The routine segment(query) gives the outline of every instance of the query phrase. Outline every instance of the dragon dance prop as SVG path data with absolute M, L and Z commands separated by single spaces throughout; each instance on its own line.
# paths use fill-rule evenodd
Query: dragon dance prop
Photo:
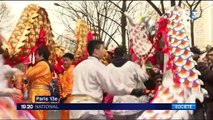
M 85 21 L 81 19 L 79 19 L 76 23 L 76 30 L 75 34 L 76 44 L 74 52 L 75 57 L 74 59 L 74 63 L 72 64 L 76 65 L 80 63 L 80 62 L 84 60 L 88 57 L 87 46 L 88 42 L 92 40 L 93 39 L 93 35 L 92 34 L 89 30 L 89 28 Z M 59 55 L 63 55 L 64 53 L 64 51 L 57 47 L 56 50 L 56 55 L 58 55 L 54 58 L 56 58 L 56 63 L 54 64 L 54 68 L 57 72 L 58 73 L 64 72 L 63 71 L 63 66 L 62 68 L 63 62 L 60 58 Z M 69 48 L 64 48 L 67 49 Z
M 155 25 L 151 24 L 149 24 L 151 19 L 150 17 L 145 17 L 141 18 L 141 20 L 137 23 L 133 22 L 132 18 L 130 16 L 126 11 L 125 14 L 128 20 L 127 21 L 127 26 L 129 34 L 130 40 L 130 46 L 129 50 L 131 55 L 132 53 L 133 59 L 131 60 L 135 61 L 139 60 L 142 56 L 143 57 L 146 59 L 154 54 L 155 50 L 156 52 L 155 46 L 158 40 L 157 37 L 154 36 L 155 32 Z
M 189 40 L 188 35 L 187 37 L 184 24 L 183 17 L 186 17 L 184 10 L 177 6 L 173 6 L 164 16 L 162 16 L 158 22 L 158 30 L 156 34 L 161 34 L 164 40 L 165 46 L 164 51 L 163 49 L 164 55 L 164 65 L 163 82 L 162 84 L 155 93 L 154 97 L 151 103 L 195 103 L 196 99 L 197 99 L 203 102 L 204 96 L 208 92 L 204 89 L 200 86 L 204 84 L 199 78 L 198 80 L 198 76 L 201 73 L 195 69 L 196 62 L 192 58 L 192 52 L 190 51 Z M 138 119 L 188 119 L 193 112 L 192 110 L 145 110 L 142 114 Z
M 89 30 L 89 27 L 85 21 L 81 19 L 79 19 L 76 23 L 76 31 L 75 35 L 77 43 L 75 54 L 75 64 L 81 63 L 80 62 L 88 57 L 87 46 L 88 42 L 92 40 L 93 39 L 93 35 L 92 34 Z
M 75 54 L 75 59 L 74 64 L 76 65 L 87 58 L 88 56 L 87 45 L 92 39 L 93 41 L 93 35 L 89 28 L 89 27 L 85 21 L 81 19 L 79 19 L 76 23 L 76 34 L 75 32 L 76 40 L 77 44 Z M 111 51 L 106 51 L 104 57 L 101 59 L 100 60 L 102 63 L 106 65 L 109 64 L 109 58 L 110 60 L 112 55 Z
M 5 51 L 4 55 L 6 60 L 7 64 L 13 66 L 19 63 L 29 63 L 31 58 L 29 57 L 37 50 L 38 46 L 42 45 L 46 46 L 49 50 L 50 54 L 51 54 L 50 59 L 52 60 L 60 53 L 57 53 L 56 45 L 53 39 L 52 29 L 48 17 L 48 15 L 45 9 L 34 4 L 29 4 L 24 10 L 17 24 L 8 41 L 4 41 L 2 46 Z

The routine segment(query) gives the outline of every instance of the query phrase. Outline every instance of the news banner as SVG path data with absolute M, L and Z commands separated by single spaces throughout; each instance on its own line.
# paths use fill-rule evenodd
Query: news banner
M 59 99 L 57 97 L 51 96 L 36 96 L 34 100 L 39 103 L 17 103 L 17 110 L 196 110 L 196 104 L 192 103 L 177 103 L 173 104 L 169 103 L 131 103 L 110 104 L 100 103 L 101 104 L 95 103 L 79 103 L 65 104 L 57 103 Z M 40 104 L 39 102 L 44 102 Z M 43 103 L 46 102 L 49 102 L 47 103 Z

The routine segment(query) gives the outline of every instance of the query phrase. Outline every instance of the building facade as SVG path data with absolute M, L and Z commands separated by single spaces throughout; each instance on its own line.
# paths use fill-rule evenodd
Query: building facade
M 195 41 L 195 45 L 199 47 L 199 48 L 204 50 L 207 45 L 213 46 L 213 33 L 212 35 L 213 29 L 213 2 L 211 1 L 202 1 L 202 6 L 203 12 L 202 17 L 196 20 L 194 25 Z

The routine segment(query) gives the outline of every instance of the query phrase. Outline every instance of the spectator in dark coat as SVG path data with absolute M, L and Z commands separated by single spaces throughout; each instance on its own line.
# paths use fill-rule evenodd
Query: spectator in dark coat
M 204 107 L 203 105 L 205 112 L 206 110 L 206 119 L 208 120 L 212 119 L 213 111 L 213 70 L 211 70 L 208 64 L 204 62 L 200 62 L 196 67 L 200 72 L 201 74 L 202 75 L 198 77 L 204 82 L 204 86 L 203 86 L 208 92 L 209 97 L 204 99 Z

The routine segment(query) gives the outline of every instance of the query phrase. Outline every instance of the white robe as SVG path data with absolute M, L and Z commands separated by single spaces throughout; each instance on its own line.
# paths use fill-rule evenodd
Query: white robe
M 103 93 L 105 92 L 110 93 L 114 95 L 123 95 L 130 94 L 133 88 L 131 87 L 125 87 L 125 85 L 121 84 L 115 78 L 117 77 L 112 76 L 109 71 L 107 67 L 103 64 L 96 58 L 91 56 L 85 60 L 78 64 L 74 69 L 74 79 L 72 95 L 85 95 L 94 98 L 94 100 L 86 101 L 73 98 L 72 102 L 70 103 L 101 103 L 103 99 Z M 83 115 L 90 114 L 96 115 L 100 114 L 104 115 L 104 114 L 103 110 L 71 110 L 70 113 L 71 119 L 77 119 L 83 116 Z
M 12 68 L 8 65 L 4 65 L 3 62 L 4 62 L 3 59 L 2 55 L 0 55 L 0 97 L 3 96 L 12 96 L 13 92 L 13 89 L 12 88 L 8 88 L 7 85 L 8 85 L 8 81 L 5 77 L 5 74 L 9 72 L 14 72 L 14 69 Z
M 148 76 L 145 70 L 143 69 L 137 64 L 131 61 L 127 61 L 123 66 L 119 67 L 114 66 L 112 63 L 107 66 L 112 74 L 116 75 L 116 80 L 118 80 L 118 81 L 126 86 L 134 88 L 146 88 L 144 84 L 145 81 L 148 80 Z M 143 103 L 148 102 L 148 97 L 144 95 L 145 96 L 137 97 L 130 95 L 125 95 L 123 96 L 114 96 L 113 101 L 113 103 Z M 138 112 L 140 112 L 140 110 L 113 110 L 113 114 L 116 115 L 129 115 L 134 114 Z
M 12 97 L 14 94 L 14 89 L 12 88 L 8 88 L 8 80 L 5 76 L 10 77 L 9 75 L 12 75 L 19 71 L 15 70 L 17 69 L 12 68 L 8 65 L 4 65 L 4 63 L 2 55 L 0 55 L 0 119 L 28 119 L 33 120 L 35 119 L 29 112 L 24 110 L 18 111 L 16 109 L 16 104 L 13 98 Z M 9 107 L 4 107 L 7 106 Z
M 4 77 L 9 76 L 7 75 L 6 74 L 12 75 L 19 74 L 23 74 L 20 70 L 13 68 L 8 65 L 4 65 L 3 61 L 4 62 L 2 55 L 0 55 L 0 97 L 3 96 L 12 96 L 14 91 L 13 88 L 8 88 L 8 79 Z

